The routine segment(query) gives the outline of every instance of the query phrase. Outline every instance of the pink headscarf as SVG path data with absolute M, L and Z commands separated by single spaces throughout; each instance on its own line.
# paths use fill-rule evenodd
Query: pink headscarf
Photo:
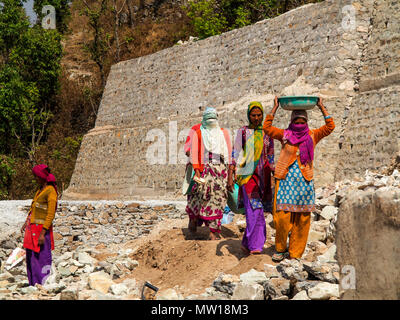
M 284 142 L 288 141 L 292 144 L 299 144 L 300 157 L 300 161 L 302 164 L 311 163 L 314 158 L 314 146 L 313 141 L 309 133 L 309 128 L 307 123 L 303 124 L 295 124 L 294 121 L 297 118 L 301 117 L 307 121 L 308 119 L 307 112 L 303 110 L 297 110 L 293 112 L 292 111 L 291 122 L 288 128 L 284 132 Z
M 50 170 L 47 165 L 43 164 L 41 164 L 34 167 L 33 166 L 32 172 L 34 175 L 44 180 L 49 184 L 53 185 L 57 192 L 58 193 L 56 185 L 56 180 L 54 175 L 50 173 Z

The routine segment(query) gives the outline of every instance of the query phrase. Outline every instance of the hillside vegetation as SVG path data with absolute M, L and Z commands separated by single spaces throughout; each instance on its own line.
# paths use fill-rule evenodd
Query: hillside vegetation
M 246 1 L 224 0 L 167 1 L 163 0 L 74 0 L 70 6 L 68 0 L 36 0 L 34 8 L 39 18 L 35 26 L 30 27 L 20 0 L 4 0 L 0 13 L 0 199 L 27 199 L 32 197 L 35 186 L 30 170 L 34 164 L 47 163 L 57 178 L 60 192 L 68 187 L 83 136 L 94 126 L 102 94 L 110 68 L 113 64 L 153 53 L 175 45 L 180 40 L 187 40 L 192 36 L 202 39 L 279 15 L 298 6 L 319 0 L 280 1 L 276 0 L 256 0 Z M 50 4 L 56 8 L 56 30 L 43 29 L 41 7 Z

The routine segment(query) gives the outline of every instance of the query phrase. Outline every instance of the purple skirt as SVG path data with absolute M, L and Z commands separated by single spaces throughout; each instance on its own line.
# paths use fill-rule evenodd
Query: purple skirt
M 40 248 L 40 252 L 35 252 L 32 250 L 26 248 L 26 260 L 28 281 L 30 286 L 34 286 L 36 283 L 43 285 L 50 274 L 52 261 L 50 232 L 48 230 L 45 234 L 45 240 L 44 244 Z
M 246 218 L 246 227 L 242 241 L 242 245 L 251 251 L 262 251 L 266 240 L 266 224 L 263 209 L 262 207 L 253 209 L 253 207 L 242 185 L 243 202 L 245 210 Z

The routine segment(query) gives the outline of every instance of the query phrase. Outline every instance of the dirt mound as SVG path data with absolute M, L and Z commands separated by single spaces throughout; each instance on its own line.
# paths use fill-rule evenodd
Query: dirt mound
M 186 227 L 181 223 L 169 230 L 165 230 L 155 233 L 139 245 L 133 241 L 124 248 L 137 247 L 130 257 L 138 261 L 140 265 L 127 277 L 142 281 L 147 281 L 161 289 L 176 288 L 184 295 L 203 293 L 206 288 L 210 287 L 220 272 L 237 275 L 253 269 L 264 271 L 264 263 L 274 264 L 271 259 L 273 252 L 272 247 L 266 246 L 262 254 L 255 256 L 246 256 L 241 249 L 241 242 L 242 234 L 234 223 L 222 227 L 221 239 L 212 241 L 208 240 L 208 228 L 200 226 L 196 235 L 192 236 Z

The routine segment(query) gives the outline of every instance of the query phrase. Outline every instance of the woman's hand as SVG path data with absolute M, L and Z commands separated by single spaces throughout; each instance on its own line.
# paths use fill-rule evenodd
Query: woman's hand
M 42 230 L 39 236 L 38 243 L 39 246 L 43 245 L 45 241 L 45 235 L 46 229 L 42 229 Z
M 279 106 L 278 96 L 275 96 L 274 101 L 274 106 L 272 110 L 271 109 L 271 114 L 274 116 Z
M 322 98 L 320 96 L 318 99 L 317 105 L 320 109 L 324 107 L 323 104 Z
M 324 105 L 323 104 L 322 98 L 320 96 L 317 103 L 318 108 L 321 110 L 321 111 L 324 117 L 328 116 L 329 115 Z
M 201 177 L 200 170 L 199 169 L 195 169 L 195 175 L 198 179 L 199 178 Z
M 20 231 L 22 234 L 25 232 L 25 228 L 26 228 L 27 223 L 25 220 L 25 222 L 21 228 Z
M 229 192 L 233 192 L 234 190 L 234 183 L 233 179 L 231 175 L 228 176 L 228 181 L 227 188 Z
M 228 172 L 228 177 L 227 188 L 229 192 L 233 192 L 234 190 L 234 174 L 236 180 L 236 172 L 235 167 L 232 163 L 229 167 Z

